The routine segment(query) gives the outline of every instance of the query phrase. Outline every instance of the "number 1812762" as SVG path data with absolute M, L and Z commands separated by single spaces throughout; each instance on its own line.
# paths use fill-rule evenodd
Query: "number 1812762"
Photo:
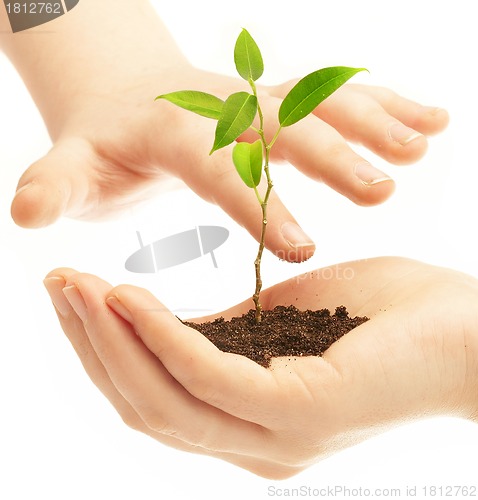
M 62 14 L 62 7 L 61 3 L 57 2 L 53 3 L 49 2 L 17 2 L 13 3 L 6 3 L 7 14 L 24 14 L 28 15 L 43 14 Z

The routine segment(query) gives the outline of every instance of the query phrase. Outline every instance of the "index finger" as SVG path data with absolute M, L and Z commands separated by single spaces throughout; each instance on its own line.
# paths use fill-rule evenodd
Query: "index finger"
M 191 394 L 197 398 L 236 417 L 267 426 L 280 409 L 277 403 L 277 384 L 271 371 L 242 356 L 222 352 L 199 332 L 183 324 L 173 315 L 152 295 L 147 290 L 127 285 L 122 285 L 112 290 L 107 301 L 110 306 L 133 326 L 136 332 L 150 351 L 154 353 L 172 376 Z

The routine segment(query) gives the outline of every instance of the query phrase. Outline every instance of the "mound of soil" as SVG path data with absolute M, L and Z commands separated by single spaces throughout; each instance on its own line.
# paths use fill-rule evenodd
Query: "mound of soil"
M 334 342 L 354 328 L 368 320 L 366 317 L 350 317 L 348 312 L 344 306 L 337 307 L 333 315 L 326 309 L 301 311 L 292 306 L 277 306 L 273 309 L 263 311 L 261 323 L 255 324 L 255 311 L 251 310 L 240 317 L 235 317 L 228 321 L 223 318 L 219 318 L 211 322 L 202 323 L 184 322 L 184 324 L 196 329 L 205 336 L 222 351 L 246 356 L 257 363 L 265 367 L 269 366 L 272 358 L 284 356 L 292 357 L 313 356 L 320 356 Z

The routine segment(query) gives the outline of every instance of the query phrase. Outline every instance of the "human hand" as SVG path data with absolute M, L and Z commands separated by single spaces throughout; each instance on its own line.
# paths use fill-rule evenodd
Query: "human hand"
M 276 358 L 267 370 L 245 357 L 221 352 L 198 332 L 184 325 L 146 290 L 125 285 L 114 288 L 98 278 L 69 269 L 58 269 L 49 274 L 45 283 L 56 308 L 63 329 L 76 350 L 90 378 L 112 403 L 127 425 L 177 449 L 218 457 L 264 477 L 283 478 L 293 475 L 321 459 L 402 422 L 438 414 L 447 414 L 477 420 L 478 350 L 477 280 L 457 272 L 400 258 L 379 258 L 343 264 L 327 270 L 327 281 L 324 269 L 308 273 L 265 290 L 261 298 L 265 309 L 292 303 L 301 309 L 333 308 L 345 304 L 351 315 L 366 315 L 371 319 L 344 336 L 327 350 L 322 357 Z M 220 314 L 228 318 L 245 312 L 253 305 L 249 300 Z
M 101 3 L 85 0 L 68 15 L 55 21 L 55 31 L 37 40 L 38 49 L 23 38 L 16 38 L 18 46 L 7 51 L 21 71 L 41 111 L 53 141 L 53 147 L 47 155 L 33 164 L 21 177 L 12 207 L 13 218 L 21 226 L 36 227 L 50 224 L 63 215 L 87 219 L 95 219 L 110 215 L 152 195 L 169 178 L 179 178 L 204 199 L 218 205 L 256 238 L 260 237 L 261 226 L 255 194 L 242 183 L 233 167 L 229 147 L 208 156 L 214 135 L 215 123 L 193 115 L 166 102 L 153 102 L 157 95 L 180 89 L 195 88 L 226 98 L 230 93 L 245 89 L 244 81 L 199 70 L 188 64 L 146 1 L 116 3 L 112 9 L 109 0 Z M 287 161 L 313 179 L 322 181 L 360 205 L 372 205 L 384 201 L 394 190 L 393 181 L 352 150 L 346 140 L 362 144 L 392 163 L 401 164 L 416 161 L 424 154 L 427 144 L 425 136 L 441 131 L 449 120 L 446 112 L 411 102 L 386 89 L 359 85 L 346 85 L 316 109 L 316 113 L 295 126 L 284 130 L 274 148 L 274 162 Z M 269 202 L 270 221 L 266 241 L 266 247 L 290 260 L 302 261 L 314 252 L 314 244 L 301 230 L 288 210 L 274 193 Z M 289 82 L 276 86 L 258 88 L 270 133 L 277 128 L 277 113 L 281 100 L 295 82 Z M 90 38 L 75 40 L 89 26 Z M 61 85 L 51 85 L 52 81 L 61 81 Z M 88 17 L 89 8 L 95 12 Z

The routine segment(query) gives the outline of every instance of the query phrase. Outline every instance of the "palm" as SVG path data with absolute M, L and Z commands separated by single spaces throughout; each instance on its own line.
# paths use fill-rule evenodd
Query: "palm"
M 184 165 L 184 171 L 190 170 L 193 160 L 191 154 L 199 143 L 198 155 L 202 156 L 201 161 L 207 161 L 207 147 L 213 135 L 207 122 L 190 117 L 184 120 L 181 112 L 164 106 L 153 99 L 162 91 L 160 75 L 152 75 L 124 83 L 113 92 L 98 93 L 76 103 L 78 109 L 68 116 L 63 126 L 67 133 L 59 142 L 68 141 L 69 148 L 77 148 L 76 156 L 89 159 L 81 165 L 82 170 L 73 174 L 86 178 L 88 193 L 86 201 L 68 215 L 83 218 L 94 218 L 117 214 L 119 209 L 125 208 L 151 196 L 156 191 L 175 177 L 183 177 L 183 172 L 177 170 L 178 163 Z M 224 89 L 230 87 L 224 81 Z M 184 150 L 185 158 L 180 157 Z
M 322 447 L 326 444 L 328 453 L 343 447 L 345 431 L 348 444 L 364 439 L 368 435 L 404 419 L 444 412 L 469 412 L 469 407 L 463 410 L 462 389 L 465 382 L 459 367 L 466 365 L 468 355 L 464 346 L 473 344 L 471 337 L 478 327 L 478 319 L 475 312 L 478 289 L 476 281 L 462 274 L 404 259 L 383 258 L 346 263 L 334 267 L 335 277 L 331 279 L 331 270 L 325 269 L 279 284 L 265 291 L 263 299 L 266 308 L 292 304 L 301 309 L 333 308 L 345 303 L 351 315 L 369 316 L 370 320 L 352 331 L 330 347 L 321 358 L 314 357 L 297 359 L 279 358 L 273 361 L 269 386 L 261 392 L 260 404 L 265 408 L 269 403 L 271 414 L 278 403 L 276 387 L 280 387 L 288 395 L 282 402 L 281 411 L 286 427 L 294 421 L 298 432 L 294 440 L 300 439 L 304 427 L 313 429 L 317 455 L 323 456 Z M 244 303 L 222 314 L 227 318 L 244 312 L 251 304 Z M 291 444 L 288 436 L 283 447 L 288 450 Z M 315 416 L 320 426 L 311 421 L 311 414 Z M 251 372 L 259 373 L 251 361 Z M 308 433 L 304 439 L 311 440 Z

